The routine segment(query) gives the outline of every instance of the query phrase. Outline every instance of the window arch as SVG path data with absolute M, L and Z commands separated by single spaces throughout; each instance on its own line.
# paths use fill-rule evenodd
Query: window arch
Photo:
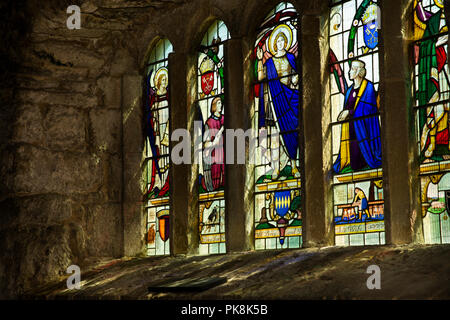
M 450 91 L 449 72 L 447 56 L 448 29 L 445 21 L 444 10 L 444 1 L 438 0 L 415 0 L 413 13 L 414 27 L 414 63 L 415 79 L 414 83 L 415 99 L 416 133 L 419 155 L 421 187 L 422 218 L 425 243 L 450 243 L 450 221 L 449 216 L 450 194 L 450 154 L 449 133 Z
M 146 68 L 145 89 L 145 103 L 144 120 L 145 143 L 144 154 L 145 158 L 144 167 L 145 190 L 144 197 L 145 209 L 147 213 L 147 255 L 170 255 L 169 235 L 170 199 L 169 180 L 170 160 L 169 147 L 170 125 L 169 120 L 170 102 L 168 62 L 168 56 L 174 50 L 169 40 L 161 38 L 151 52 Z
M 302 229 L 300 181 L 299 119 L 300 103 L 299 67 L 297 63 L 299 50 L 298 33 L 298 15 L 293 5 L 289 3 L 283 2 L 270 11 L 259 28 L 253 52 L 255 84 L 253 88 L 254 104 L 253 127 L 259 132 L 258 143 L 255 154 L 255 199 L 255 222 L 255 248 L 259 250 L 263 249 L 298 248 L 302 246 Z
M 382 154 L 381 145 L 378 90 L 379 76 L 378 36 L 379 28 L 377 18 L 379 9 L 377 0 L 355 0 L 339 1 L 333 0 L 330 15 L 329 32 L 330 50 L 329 54 L 331 75 L 330 80 L 331 106 L 332 160 L 334 219 L 335 245 L 373 245 L 385 243 L 384 214 L 384 200 L 382 180 Z
M 199 208 L 199 231 L 200 235 L 199 254 L 214 254 L 226 252 L 225 237 L 225 205 L 224 188 L 225 184 L 224 119 L 226 112 L 224 66 L 224 42 L 230 38 L 227 27 L 223 21 L 216 20 L 211 25 L 203 37 L 198 55 L 197 70 L 197 98 L 196 103 L 201 124 L 202 138 L 202 151 L 198 174 Z

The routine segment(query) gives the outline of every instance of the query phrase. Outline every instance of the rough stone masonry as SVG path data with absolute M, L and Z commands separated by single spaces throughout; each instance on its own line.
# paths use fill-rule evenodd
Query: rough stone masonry
M 143 255 L 145 246 L 145 217 L 141 201 L 142 125 L 142 78 L 147 54 L 157 37 L 166 36 L 171 40 L 177 56 L 171 62 L 177 72 L 171 79 L 173 104 L 184 108 L 173 108 L 171 116 L 174 127 L 187 128 L 193 115 L 190 105 L 193 100 L 196 50 L 206 26 L 215 18 L 224 19 L 232 35 L 230 59 L 238 63 L 230 64 L 230 75 L 245 75 L 235 81 L 229 92 L 234 101 L 229 107 L 238 110 L 248 108 L 251 83 L 249 54 L 254 40 L 252 35 L 268 11 L 280 1 L 272 0 L 146 0 L 136 1 L 114 0 L 5 0 L 0 2 L 0 82 L 0 298 L 14 297 L 46 283 L 64 279 L 68 265 L 77 264 L 83 270 L 100 258 L 117 258 Z M 322 108 L 328 105 L 326 87 L 328 41 L 326 37 L 328 1 L 298 0 L 292 2 L 302 11 L 302 43 L 307 54 L 302 62 L 302 75 L 306 80 L 303 87 L 305 150 L 305 186 L 311 196 L 305 199 L 306 218 L 305 231 L 306 246 L 328 246 L 332 242 L 330 189 L 323 168 L 329 167 L 330 140 L 328 131 L 319 129 L 330 119 L 322 118 Z M 420 228 L 415 215 L 419 206 L 415 180 L 410 176 L 414 169 L 408 161 L 412 151 L 405 108 L 381 115 L 386 119 L 382 134 L 396 136 L 385 144 L 387 159 L 384 171 L 389 180 L 390 198 L 386 198 L 386 207 L 391 210 L 391 242 L 399 244 L 411 243 Z M 382 104 L 407 105 L 405 41 L 397 41 L 403 32 L 401 19 L 411 0 L 384 1 L 383 26 L 393 32 L 384 34 L 384 41 L 389 45 L 381 51 L 381 76 L 393 85 L 380 88 Z M 189 253 L 195 246 L 196 225 L 188 218 L 195 210 L 186 213 L 187 206 L 195 208 L 189 167 L 179 166 L 173 174 L 178 197 L 173 200 L 175 233 L 186 238 L 174 245 L 175 253 Z M 230 225 L 241 229 L 228 239 L 231 251 L 251 250 L 251 230 L 240 220 L 233 220 Z M 228 192 L 228 198 L 246 198 L 228 207 L 238 214 L 251 209 L 251 193 L 246 193 L 245 182 Z M 81 30 L 69 30 L 66 26 L 68 5 L 79 5 L 81 9 Z M 229 174 L 230 179 L 246 182 L 243 165 Z M 249 124 L 230 111 L 230 123 L 244 127 Z
M 0 236 L 0 296 L 11 296 L 37 285 L 64 276 L 67 267 L 72 264 L 85 265 L 96 257 L 120 257 L 124 255 L 139 255 L 144 247 L 139 170 L 142 156 L 141 101 L 142 75 L 145 57 L 153 40 L 172 29 L 172 40 L 180 52 L 186 51 L 187 43 L 192 44 L 201 36 L 198 32 L 199 25 L 214 16 L 222 15 L 237 29 L 244 29 L 241 21 L 248 21 L 249 14 L 258 11 L 259 1 L 249 1 L 244 10 L 241 1 L 168 0 L 152 1 L 95 0 L 89 1 L 72 0 L 58 1 L 17 0 L 0 3 L 2 43 L 0 54 L 2 64 L 1 73 L 0 151 L 1 171 L 0 187 L 1 191 L 0 206 L 1 217 Z M 80 5 L 81 14 L 81 30 L 69 30 L 66 26 L 68 5 Z

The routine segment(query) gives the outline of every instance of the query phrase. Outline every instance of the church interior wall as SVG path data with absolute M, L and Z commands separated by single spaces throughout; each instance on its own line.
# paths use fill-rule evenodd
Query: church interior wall
M 142 198 L 143 130 L 143 73 L 149 53 L 156 40 L 166 36 L 171 42 L 175 51 L 170 57 L 171 129 L 184 128 L 193 133 L 197 49 L 205 30 L 214 19 L 224 20 L 231 34 L 228 74 L 240 79 L 228 79 L 230 102 L 228 106 L 239 126 L 250 127 L 246 117 L 255 110 L 251 96 L 252 66 L 251 53 L 255 39 L 255 31 L 265 16 L 279 1 L 271 0 L 228 0 L 122 1 L 93 0 L 79 2 L 82 14 L 81 30 L 66 29 L 68 1 L 49 1 L 46 6 L 37 1 L 8 2 L 5 20 L 13 31 L 2 49 L 3 63 L 10 66 L 4 72 L 5 87 L 0 90 L 4 101 L 1 113 L 1 173 L 0 292 L 21 293 L 36 285 L 64 278 L 69 264 L 86 265 L 103 257 L 144 256 L 146 224 Z M 382 128 L 384 155 L 387 243 L 422 243 L 419 193 L 418 164 L 414 162 L 415 145 L 411 88 L 410 43 L 411 29 L 408 20 L 413 0 L 383 1 L 380 71 L 381 76 Z M 329 128 L 328 1 L 306 0 L 291 0 L 301 16 L 301 44 L 304 160 L 303 169 L 305 228 L 305 247 L 333 246 L 332 195 L 328 170 L 331 165 L 331 133 Z M 177 255 L 193 255 L 198 253 L 197 178 L 190 165 L 172 166 L 172 195 L 171 252 Z M 235 190 L 227 186 L 228 201 L 232 209 L 227 237 L 237 237 L 230 242 L 230 252 L 253 250 L 253 195 L 249 187 L 254 179 L 251 164 L 231 167 L 233 177 L 242 184 Z

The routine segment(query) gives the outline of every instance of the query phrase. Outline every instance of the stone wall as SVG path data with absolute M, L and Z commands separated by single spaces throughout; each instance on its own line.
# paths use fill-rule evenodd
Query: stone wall
M 121 201 L 122 195 L 121 94 L 121 80 L 113 76 L 119 73 L 116 63 L 117 59 L 115 48 L 124 47 L 120 43 L 125 35 L 111 33 L 103 24 L 115 22 L 87 15 L 83 16 L 83 28 L 78 32 L 70 32 L 65 26 L 67 3 L 54 1 L 42 4 L 36 1 L 25 3 L 16 15 L 23 15 L 24 19 L 15 23 L 11 29 L 29 24 L 29 32 L 18 35 L 24 39 L 16 48 L 15 69 L 11 71 L 11 81 L 15 81 L 9 92 L 15 94 L 2 108 L 14 115 L 3 125 L 10 131 L 2 148 L 2 189 L 1 208 L 2 216 L 1 239 L 1 292 L 21 292 L 33 285 L 54 279 L 64 274 L 67 267 L 72 264 L 83 265 L 87 257 L 110 256 L 120 257 L 123 251 Z M 126 24 L 117 23 L 116 30 L 126 30 Z M 119 64 L 130 65 L 129 60 L 122 60 Z M 11 11 L 19 10 L 11 4 Z
M 250 52 L 254 42 L 255 30 L 265 16 L 279 1 L 271 0 L 167 0 L 127 1 L 123 0 L 59 1 L 23 1 L 5 1 L 1 6 L 4 40 L 0 53 L 4 69 L 2 73 L 0 128 L 1 141 L 0 198 L 1 225 L 0 230 L 0 297 L 20 293 L 36 285 L 63 277 L 70 264 L 87 265 L 93 258 L 143 255 L 144 251 L 145 216 L 141 203 L 142 125 L 142 77 L 146 58 L 158 37 L 167 37 L 173 44 L 175 53 L 171 55 L 171 128 L 190 128 L 194 87 L 194 68 L 197 46 L 210 22 L 217 18 L 225 21 L 233 40 L 227 46 L 230 62 L 227 73 L 241 77 L 229 81 L 230 113 L 237 112 L 234 124 L 245 127 L 249 124 L 243 119 L 251 112 L 250 81 Z M 306 79 L 303 90 L 304 112 L 304 147 L 308 150 L 304 162 L 305 184 L 305 246 L 331 245 L 333 241 L 331 201 L 326 172 L 330 165 L 330 135 L 327 128 L 328 93 L 325 85 L 328 80 L 327 0 L 291 0 L 301 15 L 302 41 L 302 77 Z M 197 243 L 195 218 L 197 213 L 194 186 L 195 179 L 189 165 L 174 166 L 171 173 L 172 211 L 171 249 L 174 254 L 195 253 Z M 251 197 L 244 185 L 236 190 L 229 190 L 227 204 L 234 209 L 227 223 L 227 231 L 239 236 L 230 243 L 230 251 L 252 250 Z M 412 186 L 402 198 L 406 204 L 392 226 L 401 228 L 392 241 L 411 242 L 418 222 L 410 222 L 416 194 Z M 71 4 L 80 4 L 82 13 L 81 30 L 66 29 L 66 7 Z M 411 0 L 391 1 L 383 16 L 386 26 L 404 13 Z M 382 44 L 393 45 L 385 54 L 390 57 L 399 48 L 404 53 L 397 69 L 405 73 L 407 61 L 406 42 L 394 43 L 399 34 L 386 38 Z M 402 140 L 386 146 L 391 159 L 408 160 L 409 148 Z M 406 167 L 396 179 L 386 180 L 386 189 L 394 192 L 394 197 L 401 193 L 402 180 L 411 167 Z M 391 80 L 396 82 L 383 98 L 388 101 L 390 93 L 400 88 L 403 93 L 397 102 L 409 103 L 402 78 Z M 231 168 L 230 176 L 240 181 L 251 181 L 244 165 Z M 388 117 L 383 134 L 394 128 L 396 119 Z M 401 132 L 408 134 L 411 123 L 405 122 Z M 392 201 L 391 208 L 398 209 L 401 203 Z M 246 194 L 243 202 L 237 197 Z
M 143 227 L 144 218 L 140 200 L 140 171 L 142 143 L 141 118 L 141 76 L 146 55 L 157 36 L 168 36 L 179 53 L 195 52 L 195 41 L 199 39 L 208 20 L 215 16 L 225 19 L 234 35 L 249 27 L 245 23 L 255 11 L 261 17 L 275 2 L 260 6 L 258 1 L 251 1 L 244 5 L 239 1 L 108 1 L 104 0 L 82 1 L 2 1 L 3 45 L 1 53 L 2 65 L 1 160 L 1 179 L 0 292 L 5 295 L 22 292 L 35 285 L 64 276 L 66 268 L 72 264 L 84 265 L 93 257 L 117 257 L 142 253 L 144 248 Z M 80 5 L 82 13 L 81 30 L 66 29 L 66 7 L 71 4 Z

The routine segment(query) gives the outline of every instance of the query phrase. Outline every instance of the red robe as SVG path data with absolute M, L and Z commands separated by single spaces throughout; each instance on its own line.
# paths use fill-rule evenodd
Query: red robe
M 216 190 L 224 186 L 225 177 L 224 179 L 225 171 L 224 157 L 223 140 L 223 135 L 222 135 L 218 144 L 217 147 L 212 150 L 211 155 L 211 174 L 212 180 L 213 190 Z M 218 118 L 213 115 L 206 121 L 206 125 L 208 126 L 211 137 L 211 142 L 213 142 L 216 135 L 220 128 L 224 126 L 224 116 L 222 115 Z

